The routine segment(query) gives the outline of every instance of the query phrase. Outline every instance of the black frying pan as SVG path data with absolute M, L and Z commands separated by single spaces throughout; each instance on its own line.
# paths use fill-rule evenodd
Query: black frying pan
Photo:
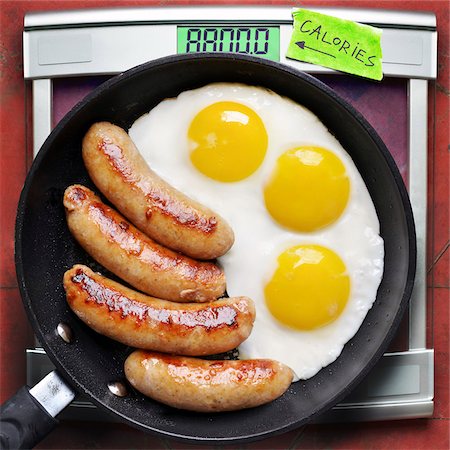
M 393 160 L 382 141 L 368 123 L 350 106 L 327 87 L 312 77 L 277 63 L 237 55 L 195 54 L 165 58 L 138 66 L 108 81 L 91 93 L 58 124 L 39 152 L 28 175 L 20 200 L 16 226 L 16 265 L 19 284 L 25 308 L 37 336 L 59 372 L 75 390 L 83 394 L 95 404 L 115 414 L 124 421 L 143 430 L 193 441 L 247 441 L 283 432 L 303 424 L 343 399 L 370 370 L 386 349 L 397 328 L 410 296 L 414 280 L 416 253 L 413 218 L 406 190 Z M 82 183 L 95 189 L 86 172 L 81 157 L 81 140 L 90 125 L 97 121 L 106 120 L 128 129 L 135 120 L 165 98 L 175 96 L 183 91 L 218 81 L 238 82 L 266 87 L 305 106 L 318 116 L 337 138 L 352 157 L 365 181 L 377 211 L 385 244 L 385 270 L 375 303 L 358 332 L 346 346 L 338 359 L 311 379 L 293 384 L 284 396 L 270 404 L 257 408 L 230 413 L 200 414 L 173 409 L 146 398 L 130 389 L 126 397 L 117 397 L 106 387 L 110 381 L 124 380 L 123 363 L 130 349 L 123 345 L 98 335 L 77 319 L 67 306 L 62 285 L 63 273 L 75 263 L 95 264 L 72 238 L 66 225 L 62 199 L 64 188 L 73 183 Z M 61 321 L 67 323 L 73 331 L 74 343 L 66 344 L 54 330 Z

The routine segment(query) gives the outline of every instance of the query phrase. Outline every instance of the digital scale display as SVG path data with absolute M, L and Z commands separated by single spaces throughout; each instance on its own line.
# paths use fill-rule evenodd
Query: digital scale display
M 177 47 L 178 53 L 212 52 L 245 54 L 276 61 L 280 61 L 280 32 L 279 27 L 249 26 L 219 26 L 197 27 L 189 27 L 179 26 L 177 29 Z

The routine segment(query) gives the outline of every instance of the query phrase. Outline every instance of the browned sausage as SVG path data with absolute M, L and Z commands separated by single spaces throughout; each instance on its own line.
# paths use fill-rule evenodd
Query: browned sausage
M 131 224 L 121 215 L 106 205 L 89 189 L 80 185 L 73 185 L 66 189 L 64 197 L 68 226 L 73 235 L 85 250 L 102 265 L 137 289 L 154 296 L 168 300 L 185 302 L 190 301 L 201 302 L 213 300 L 223 295 L 225 288 L 225 277 L 222 269 L 210 262 L 199 262 L 161 246 L 149 238 Z
M 236 347 L 248 337 L 251 331 L 255 316 L 254 303 L 247 297 L 224 298 L 210 303 L 175 303 L 150 297 L 132 290 L 97 273 L 82 265 L 76 265 L 64 274 L 64 286 L 68 303 L 77 316 L 97 332 L 130 346 L 185 355 L 209 355 L 228 351 Z
M 143 394 L 163 403 L 177 408 L 203 412 L 209 412 L 230 411 L 258 406 L 269 402 L 281 396 L 289 387 L 293 378 L 293 373 L 291 369 L 277 361 L 260 359 L 250 360 L 225 361 L 221 360 L 204 360 L 193 358 L 167 355 L 138 350 L 132 353 L 125 361 L 125 374 L 130 383 Z
M 166 183 L 151 170 L 129 136 L 123 129 L 107 122 L 93 124 L 83 139 L 82 151 L 84 162 L 91 178 L 100 190 L 136 227 L 155 240 L 165 246 L 197 259 L 213 259 L 226 253 L 234 242 L 234 233 L 225 220 L 208 208 L 189 198 Z

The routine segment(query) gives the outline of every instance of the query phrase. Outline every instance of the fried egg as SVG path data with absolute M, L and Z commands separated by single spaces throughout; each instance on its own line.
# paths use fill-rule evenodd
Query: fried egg
M 373 303 L 382 277 L 384 249 L 375 208 L 363 180 L 351 158 L 334 137 L 314 114 L 299 104 L 264 88 L 228 83 L 217 83 L 181 93 L 177 98 L 166 99 L 134 123 L 129 131 L 131 137 L 152 169 L 176 188 L 209 207 L 226 219 L 235 232 L 235 242 L 230 251 L 219 259 L 227 277 L 227 291 L 230 296 L 247 295 L 256 303 L 256 320 L 251 335 L 239 348 L 240 358 L 270 358 L 283 362 L 293 369 L 299 379 L 308 379 L 338 357 L 344 345 L 356 333 Z

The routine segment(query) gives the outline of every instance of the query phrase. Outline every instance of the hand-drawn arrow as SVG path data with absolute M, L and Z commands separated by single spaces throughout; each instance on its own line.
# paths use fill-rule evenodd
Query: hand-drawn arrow
M 314 51 L 317 52 L 330 56 L 334 58 L 335 58 L 335 56 L 331 54 L 325 52 L 317 49 L 315 49 L 306 45 L 305 46 L 305 41 L 300 41 L 295 43 L 299 48 L 304 49 L 306 48 Z

